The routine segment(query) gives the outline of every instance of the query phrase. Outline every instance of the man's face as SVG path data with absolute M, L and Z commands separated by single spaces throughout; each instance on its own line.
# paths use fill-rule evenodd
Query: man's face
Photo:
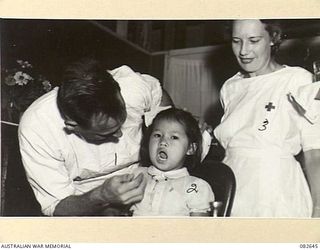
M 98 145 L 103 143 L 112 142 L 116 143 L 122 135 L 121 127 L 124 122 L 120 122 L 111 117 L 105 115 L 100 113 L 95 115 L 91 118 L 91 128 L 87 129 L 82 128 L 78 125 L 74 125 L 72 129 L 70 129 L 70 124 L 67 120 L 65 123 L 67 126 L 67 130 L 75 134 L 81 138 L 89 143 L 96 144 Z

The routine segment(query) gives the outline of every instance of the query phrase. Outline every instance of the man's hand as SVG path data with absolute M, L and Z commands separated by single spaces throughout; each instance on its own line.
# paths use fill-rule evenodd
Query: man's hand
M 133 174 L 128 174 L 124 175 L 114 176 L 108 179 L 100 186 L 82 195 L 72 195 L 67 197 L 59 202 L 55 209 L 54 214 L 56 216 L 71 216 L 96 215 L 98 214 L 109 205 L 111 206 L 113 205 L 117 206 L 128 205 L 142 200 L 146 183 L 143 173 L 138 174 L 135 178 Z
M 138 174 L 135 178 L 133 174 L 128 174 L 111 177 L 112 178 L 108 179 L 99 187 L 100 191 L 100 198 L 104 203 L 109 204 L 118 204 L 125 205 L 141 201 L 143 197 L 145 188 L 146 182 L 142 173 Z

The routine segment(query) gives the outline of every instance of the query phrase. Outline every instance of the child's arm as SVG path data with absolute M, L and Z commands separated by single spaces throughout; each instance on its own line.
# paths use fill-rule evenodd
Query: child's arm
M 190 213 L 188 214 L 191 216 L 196 216 L 200 217 L 207 216 L 211 216 L 211 208 L 210 204 L 215 200 L 213 191 L 208 183 L 202 179 L 191 176 L 190 177 L 190 181 L 186 189 L 187 203 L 187 205 L 189 208 Z

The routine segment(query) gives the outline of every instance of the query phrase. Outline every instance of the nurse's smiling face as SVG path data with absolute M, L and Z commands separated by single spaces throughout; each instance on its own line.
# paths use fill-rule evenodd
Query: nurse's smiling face
M 265 26 L 260 20 L 237 20 L 233 22 L 232 39 L 232 48 L 234 53 L 241 68 L 251 76 L 261 75 L 269 73 L 273 71 L 272 68 L 271 49 L 272 43 L 271 38 L 268 32 L 266 31 Z

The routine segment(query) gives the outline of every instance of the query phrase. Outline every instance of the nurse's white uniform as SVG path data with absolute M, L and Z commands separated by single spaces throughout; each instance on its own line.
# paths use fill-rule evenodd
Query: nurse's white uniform
M 300 88 L 312 82 L 312 74 L 302 68 L 286 66 L 282 69 L 269 74 L 249 78 L 245 78 L 239 73 L 226 81 L 221 90 L 221 101 L 225 112 L 220 125 L 214 131 L 216 137 L 226 150 L 224 163 L 231 167 L 235 174 L 237 185 L 234 203 L 231 215 L 245 217 L 310 217 L 312 212 L 312 202 L 308 185 L 301 167 L 294 157 L 302 150 L 306 151 L 312 149 L 320 148 L 320 128 L 314 129 L 319 124 L 313 124 L 295 110 L 289 98 L 289 93 L 297 97 Z

